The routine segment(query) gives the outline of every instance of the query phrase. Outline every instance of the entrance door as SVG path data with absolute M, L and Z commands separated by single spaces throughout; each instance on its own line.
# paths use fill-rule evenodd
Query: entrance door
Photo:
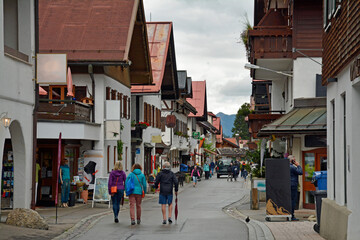
M 311 183 L 314 172 L 315 171 L 327 170 L 327 159 L 326 148 L 322 148 L 320 149 L 313 150 L 311 151 L 303 152 L 303 165 L 302 163 L 303 169 L 303 204 L 304 208 L 311 209 L 315 209 L 315 203 L 313 193 L 311 192 L 316 190 L 314 184 Z

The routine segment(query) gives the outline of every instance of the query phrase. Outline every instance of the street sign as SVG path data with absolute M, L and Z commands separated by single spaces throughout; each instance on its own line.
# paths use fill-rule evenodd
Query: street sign
M 192 135 L 193 138 L 196 139 L 200 139 L 200 132 L 193 132 Z

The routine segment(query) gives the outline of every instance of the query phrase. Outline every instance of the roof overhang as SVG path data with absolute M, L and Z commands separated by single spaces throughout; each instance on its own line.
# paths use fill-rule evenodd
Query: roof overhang
M 321 134 L 326 134 L 326 107 L 298 107 L 271 123 L 266 125 L 262 128 L 258 134 L 259 137 L 274 135 L 280 136 L 284 135 L 305 134 L 310 134 L 314 135 Z
M 204 151 L 210 154 L 217 155 L 219 154 L 215 152 L 204 148 Z
M 202 122 L 198 122 L 198 124 L 205 128 L 207 130 L 211 132 L 212 133 L 217 134 L 218 132 L 217 128 L 210 124 L 209 122 L 205 121 L 200 121 Z

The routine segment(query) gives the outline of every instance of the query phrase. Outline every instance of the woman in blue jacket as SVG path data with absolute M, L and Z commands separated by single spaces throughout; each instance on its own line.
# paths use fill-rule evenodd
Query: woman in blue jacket
M 134 188 L 133 192 L 129 197 L 130 211 L 131 225 L 135 225 L 135 204 L 136 206 L 136 214 L 137 224 L 140 224 L 141 220 L 141 210 L 142 194 L 147 192 L 146 191 L 146 180 L 145 176 L 142 172 L 142 168 L 140 164 L 137 163 L 132 166 L 132 171 L 128 176 L 125 184 L 128 184 L 129 181 L 132 181 L 134 184 Z

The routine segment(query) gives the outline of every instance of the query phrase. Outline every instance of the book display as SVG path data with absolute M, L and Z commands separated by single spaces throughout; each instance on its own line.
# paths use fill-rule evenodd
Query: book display
M 8 152 L 4 152 L 3 161 L 2 175 L 1 192 L 1 209 L 12 209 L 13 207 L 13 199 L 14 179 L 14 171 L 13 156 L 13 152 L 11 151 L 6 151 Z

